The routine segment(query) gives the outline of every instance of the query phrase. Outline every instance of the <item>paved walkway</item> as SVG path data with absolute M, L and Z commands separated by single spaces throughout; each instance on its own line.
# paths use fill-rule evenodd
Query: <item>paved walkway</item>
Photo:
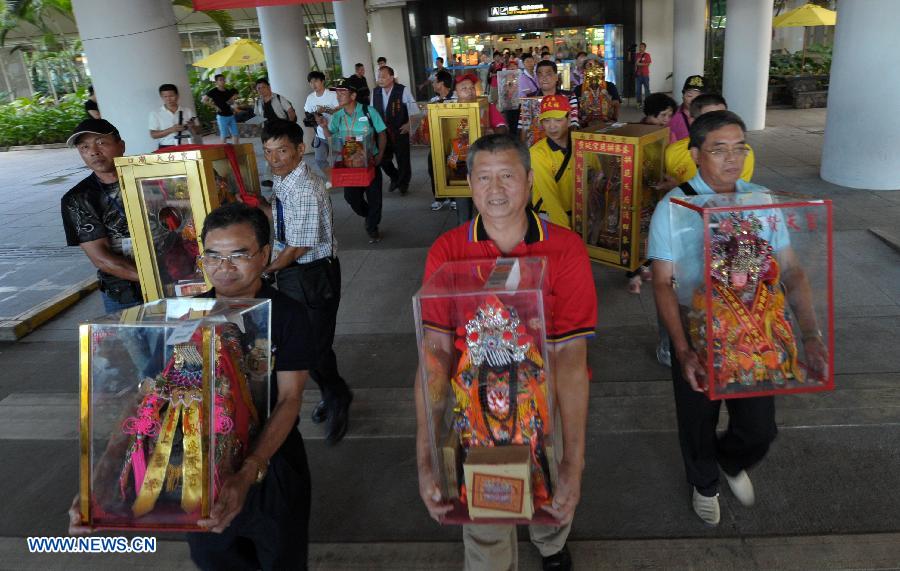
M 769 110 L 767 130 L 749 135 L 758 157 L 755 181 L 776 188 L 835 200 L 836 390 L 832 393 L 779 398 L 779 437 L 767 459 L 753 474 L 759 497 L 754 509 L 743 508 L 725 491 L 721 526 L 706 529 L 690 511 L 678 447 L 668 370 L 655 362 L 656 319 L 649 287 L 639 296 L 626 294 L 623 273 L 597 265 L 593 268 L 600 298 L 598 335 L 588 346 L 594 377 L 590 398 L 589 447 L 582 498 L 572 535 L 573 552 L 580 569 L 881 569 L 900 568 L 900 496 L 897 492 L 900 457 L 900 256 L 867 231 L 870 227 L 897 228 L 900 221 L 900 193 L 849 190 L 823 182 L 817 175 L 824 111 Z M 417 362 L 410 298 L 418 286 L 427 245 L 456 221 L 451 212 L 431 213 L 424 150 L 415 150 L 413 190 L 407 197 L 385 193 L 383 243 L 369 246 L 361 222 L 336 193 L 333 200 L 345 283 L 336 344 L 341 370 L 356 391 L 349 437 L 338 448 L 325 447 L 320 429 L 307 420 L 318 395 L 307 392 L 301 424 L 313 472 L 312 563 L 316 569 L 458 569 L 461 565 L 460 529 L 433 524 L 418 500 L 413 440 L 414 414 L 410 387 Z M 52 569 L 119 568 L 125 563 L 121 556 L 27 556 L 24 536 L 65 534 L 65 511 L 77 486 L 76 324 L 103 311 L 96 292 L 18 343 L 0 345 L 0 431 L 0 474 L 8 491 L 0 513 L 0 568 Z M 47 151 L 43 159 L 21 154 L 32 166 L 18 173 L 70 173 L 66 182 L 31 187 L 53 204 L 41 212 L 48 246 L 60 245 L 57 199 L 76 177 L 69 151 Z M 133 568 L 190 568 L 184 544 L 175 536 L 164 536 L 158 554 L 127 558 Z M 540 568 L 534 550 L 522 543 L 522 569 Z M 0 184 L 0 203 L 7 203 L 21 195 Z M 13 153 L 0 154 L 3 179 Z M 37 169 L 56 160 L 55 168 Z

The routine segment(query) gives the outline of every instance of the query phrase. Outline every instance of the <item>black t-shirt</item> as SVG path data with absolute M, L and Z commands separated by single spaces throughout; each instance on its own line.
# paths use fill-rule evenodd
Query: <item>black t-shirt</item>
M 263 102 L 263 116 L 266 121 L 275 121 L 281 119 L 274 111 L 272 106 L 271 99 L 267 102 Z
M 93 110 L 99 112 L 99 107 L 96 101 L 89 99 L 85 101 L 84 106 L 85 112 L 88 117 L 91 117 L 89 111 Z
M 61 200 L 61 213 L 68 247 L 104 238 L 108 238 L 110 248 L 114 253 L 131 258 L 130 248 L 124 248 L 123 242 L 130 239 L 130 235 L 118 181 L 110 184 L 103 183 L 92 173 L 65 194 Z M 139 293 L 138 284 L 99 270 L 98 275 L 107 290 L 131 289 Z
M 236 89 L 232 88 L 227 88 L 223 91 L 215 87 L 207 92 L 206 96 L 210 98 L 215 104 L 218 109 L 217 114 L 223 116 L 233 116 L 233 111 L 228 102 L 232 97 L 238 93 Z
M 278 371 L 301 371 L 310 369 L 315 358 L 312 328 L 306 312 L 300 304 L 285 294 L 264 283 L 254 298 L 271 300 L 271 350 L 273 357 L 273 374 L 270 380 L 270 401 L 273 408 L 278 399 L 278 386 L 275 378 Z M 306 463 L 305 454 L 299 432 L 292 429 L 278 451 L 297 470 L 305 469 Z M 215 298 L 215 289 L 211 290 L 196 297 Z

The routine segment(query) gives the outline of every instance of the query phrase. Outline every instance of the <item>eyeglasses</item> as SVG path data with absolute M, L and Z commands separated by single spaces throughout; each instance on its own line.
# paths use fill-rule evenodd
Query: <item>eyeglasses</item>
M 226 261 L 231 265 L 236 267 L 248 264 L 250 260 L 260 253 L 261 249 L 253 254 L 241 253 L 236 253 L 225 256 L 214 253 L 206 253 L 199 257 L 204 266 L 211 268 L 215 268 L 219 267 Z
M 734 158 L 744 158 L 749 155 L 750 149 L 748 146 L 738 146 L 740 147 L 728 148 L 717 148 L 710 150 L 703 150 L 718 160 L 722 160 Z

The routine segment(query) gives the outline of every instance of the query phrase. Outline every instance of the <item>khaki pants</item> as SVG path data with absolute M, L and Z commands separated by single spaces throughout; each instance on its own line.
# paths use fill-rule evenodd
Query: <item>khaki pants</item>
M 465 549 L 465 571 L 515 571 L 518 567 L 516 525 L 476 525 L 463 525 L 463 538 Z M 557 553 L 564 547 L 571 528 L 571 523 L 561 527 L 542 525 L 529 525 L 530 540 L 538 549 L 543 558 Z

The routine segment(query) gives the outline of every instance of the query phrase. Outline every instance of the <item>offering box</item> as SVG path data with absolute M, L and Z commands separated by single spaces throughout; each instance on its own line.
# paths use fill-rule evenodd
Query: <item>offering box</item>
M 163 299 L 103 317 L 80 326 L 80 508 L 83 524 L 96 529 L 138 529 L 199 531 L 197 520 L 208 516 L 218 490 L 227 477 L 240 468 L 269 413 L 270 301 L 253 299 L 224 301 L 203 298 Z
M 467 179 L 468 170 L 467 157 L 469 145 L 488 132 L 488 103 L 486 98 L 480 96 L 477 101 L 469 103 L 448 102 L 442 103 L 432 103 L 428 105 L 428 118 L 431 141 L 431 156 L 437 198 L 464 197 L 471 197 L 471 191 Z
M 514 110 L 519 108 L 520 103 L 519 92 L 519 82 L 522 71 L 517 69 L 515 70 L 502 70 L 498 72 L 498 93 L 497 109 L 500 111 Z
M 834 385 L 832 250 L 832 202 L 766 192 L 701 195 L 671 199 L 670 222 L 675 288 L 685 331 L 705 370 L 708 398 L 718 399 L 831 390 Z
M 372 138 L 365 136 L 343 136 L 333 135 L 330 141 L 330 158 L 332 166 L 331 177 L 332 187 L 364 187 L 369 185 L 375 177 L 374 154 L 375 150 L 372 145 Z
M 199 237 L 206 215 L 222 204 L 236 200 L 239 195 L 246 203 L 256 205 L 260 195 L 259 178 L 252 144 L 176 147 L 154 154 L 121 157 L 114 159 L 122 190 L 123 203 L 131 237 L 131 247 L 145 301 L 194 295 L 210 289 L 198 264 L 202 249 Z
M 525 125 L 525 127 L 520 127 L 526 144 L 529 148 L 546 136 L 539 118 L 540 112 L 540 104 L 543 98 L 542 96 L 520 97 L 520 125 Z
M 448 262 L 430 277 L 413 299 L 421 366 L 419 371 L 429 429 L 433 470 L 444 500 L 452 503 L 454 509 L 442 519 L 443 523 L 537 522 L 553 524 L 555 520 L 541 507 L 550 503 L 556 483 L 560 441 L 551 368 L 548 364 L 543 300 L 546 266 L 544 257 Z
M 662 181 L 664 176 L 664 153 L 669 128 L 638 124 L 614 124 L 600 131 L 571 133 L 575 156 L 575 182 L 572 204 L 573 230 L 582 236 L 592 260 L 627 270 L 636 270 L 645 260 L 650 219 L 661 194 L 653 188 Z

